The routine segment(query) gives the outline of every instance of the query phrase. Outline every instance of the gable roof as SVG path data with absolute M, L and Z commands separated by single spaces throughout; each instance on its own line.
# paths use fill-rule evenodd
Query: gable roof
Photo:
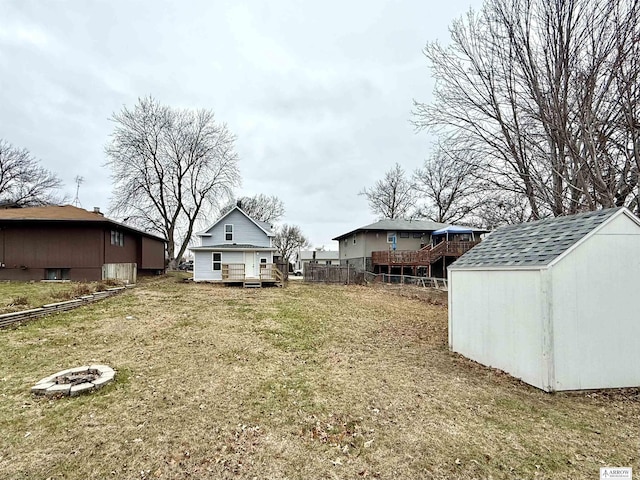
M 320 250 L 316 251 L 312 250 L 299 250 L 299 260 L 301 261 L 314 259 L 314 252 L 315 254 L 315 260 L 339 260 L 339 252 L 330 250 Z
M 391 219 L 384 219 L 377 222 L 355 229 L 332 239 L 333 240 L 340 240 L 343 238 L 359 232 L 376 231 L 402 231 L 425 232 L 432 232 L 449 226 L 450 224 L 429 221 L 417 220 Z M 477 233 L 485 233 L 489 230 L 476 228 L 471 228 L 471 230 Z
M 52 205 L 48 206 L 0 209 L 0 221 L 23 222 L 69 222 L 106 224 L 155 239 L 167 242 L 164 238 L 112 220 L 97 211 L 90 211 L 70 205 Z
M 617 215 L 624 214 L 634 218 L 632 214 L 624 207 L 619 207 L 554 218 L 540 220 L 521 224 L 504 226 L 496 230 L 479 244 L 463 255 L 451 265 L 450 269 L 497 267 L 501 268 L 516 267 L 546 267 L 611 219 Z
M 217 220 L 207 228 L 196 234 L 198 236 L 210 236 L 207 232 L 221 222 L 228 216 L 233 212 L 237 210 L 253 223 L 269 237 L 275 236 L 273 231 L 271 225 L 265 222 L 255 220 L 252 218 L 238 206 L 235 206 L 223 215 Z

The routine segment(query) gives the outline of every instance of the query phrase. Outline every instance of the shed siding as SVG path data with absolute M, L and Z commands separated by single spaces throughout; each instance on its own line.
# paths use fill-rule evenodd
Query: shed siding
M 543 317 L 544 300 L 541 293 L 541 284 L 542 274 L 538 271 L 470 271 L 450 270 L 449 275 L 449 343 L 452 350 L 485 365 L 500 369 L 539 388 L 544 388 L 543 363 Z
M 239 211 L 234 210 L 226 217 L 207 231 L 212 236 L 205 236 L 201 237 L 201 242 L 202 246 L 206 246 L 226 244 L 230 245 L 235 244 L 247 244 L 256 246 L 271 247 L 271 240 L 264 231 Z M 233 241 L 225 241 L 225 225 L 233 224 Z
M 638 286 L 640 282 L 640 230 L 636 224 L 622 214 L 607 224 L 595 235 L 579 246 L 552 268 L 554 335 L 554 347 L 556 390 L 632 387 L 640 386 L 640 320 L 637 304 Z

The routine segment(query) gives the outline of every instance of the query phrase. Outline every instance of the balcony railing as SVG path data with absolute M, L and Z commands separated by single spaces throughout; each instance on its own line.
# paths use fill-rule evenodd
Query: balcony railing
M 430 265 L 445 256 L 458 257 L 465 253 L 479 243 L 479 241 L 444 241 L 434 246 L 429 245 L 420 250 L 410 251 L 376 251 L 372 252 L 372 264 L 377 265 Z

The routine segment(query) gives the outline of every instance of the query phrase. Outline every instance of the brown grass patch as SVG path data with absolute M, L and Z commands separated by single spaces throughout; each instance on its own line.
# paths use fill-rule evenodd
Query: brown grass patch
M 89 295 L 99 291 L 103 291 L 112 286 L 120 284 L 116 281 L 89 282 L 7 282 L 0 282 L 0 314 L 36 308 L 52 303 L 75 299 L 85 295 Z
M 384 478 L 597 478 L 600 465 L 638 466 L 640 402 L 637 391 L 547 395 L 500 372 L 482 367 L 447 351 L 445 307 L 380 288 L 291 284 L 288 288 L 249 290 L 183 283 L 180 277 L 147 280 L 135 289 L 92 305 L 0 332 L 0 478 L 240 478 Z M 92 395 L 55 401 L 30 397 L 29 388 L 37 380 L 60 369 L 92 362 L 106 363 L 119 370 L 115 383 Z

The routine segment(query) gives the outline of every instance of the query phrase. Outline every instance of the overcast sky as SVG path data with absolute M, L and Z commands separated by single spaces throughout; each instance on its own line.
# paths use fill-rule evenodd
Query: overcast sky
M 470 8 L 479 9 L 481 0 L 413 1 L 374 0 L 305 2 L 292 0 L 250 1 L 190 0 L 78 0 L 72 1 L 0 0 L 0 137 L 18 147 L 27 148 L 44 166 L 62 177 L 69 198 L 75 197 L 75 176 L 85 178 L 78 195 L 83 208 L 108 210 L 111 186 L 103 149 L 114 126 L 108 119 L 125 105 L 133 108 L 139 97 L 149 95 L 172 107 L 211 109 L 236 135 L 243 183 L 237 195 L 275 194 L 286 204 L 285 222 L 299 225 L 314 245 L 338 250 L 331 238 L 376 220 L 359 191 L 371 185 L 398 161 L 409 172 L 420 166 L 430 151 L 430 138 L 424 133 L 417 134 L 410 124 L 413 99 L 429 102 L 434 84 L 421 48 L 429 41 L 449 42 L 448 26 Z

